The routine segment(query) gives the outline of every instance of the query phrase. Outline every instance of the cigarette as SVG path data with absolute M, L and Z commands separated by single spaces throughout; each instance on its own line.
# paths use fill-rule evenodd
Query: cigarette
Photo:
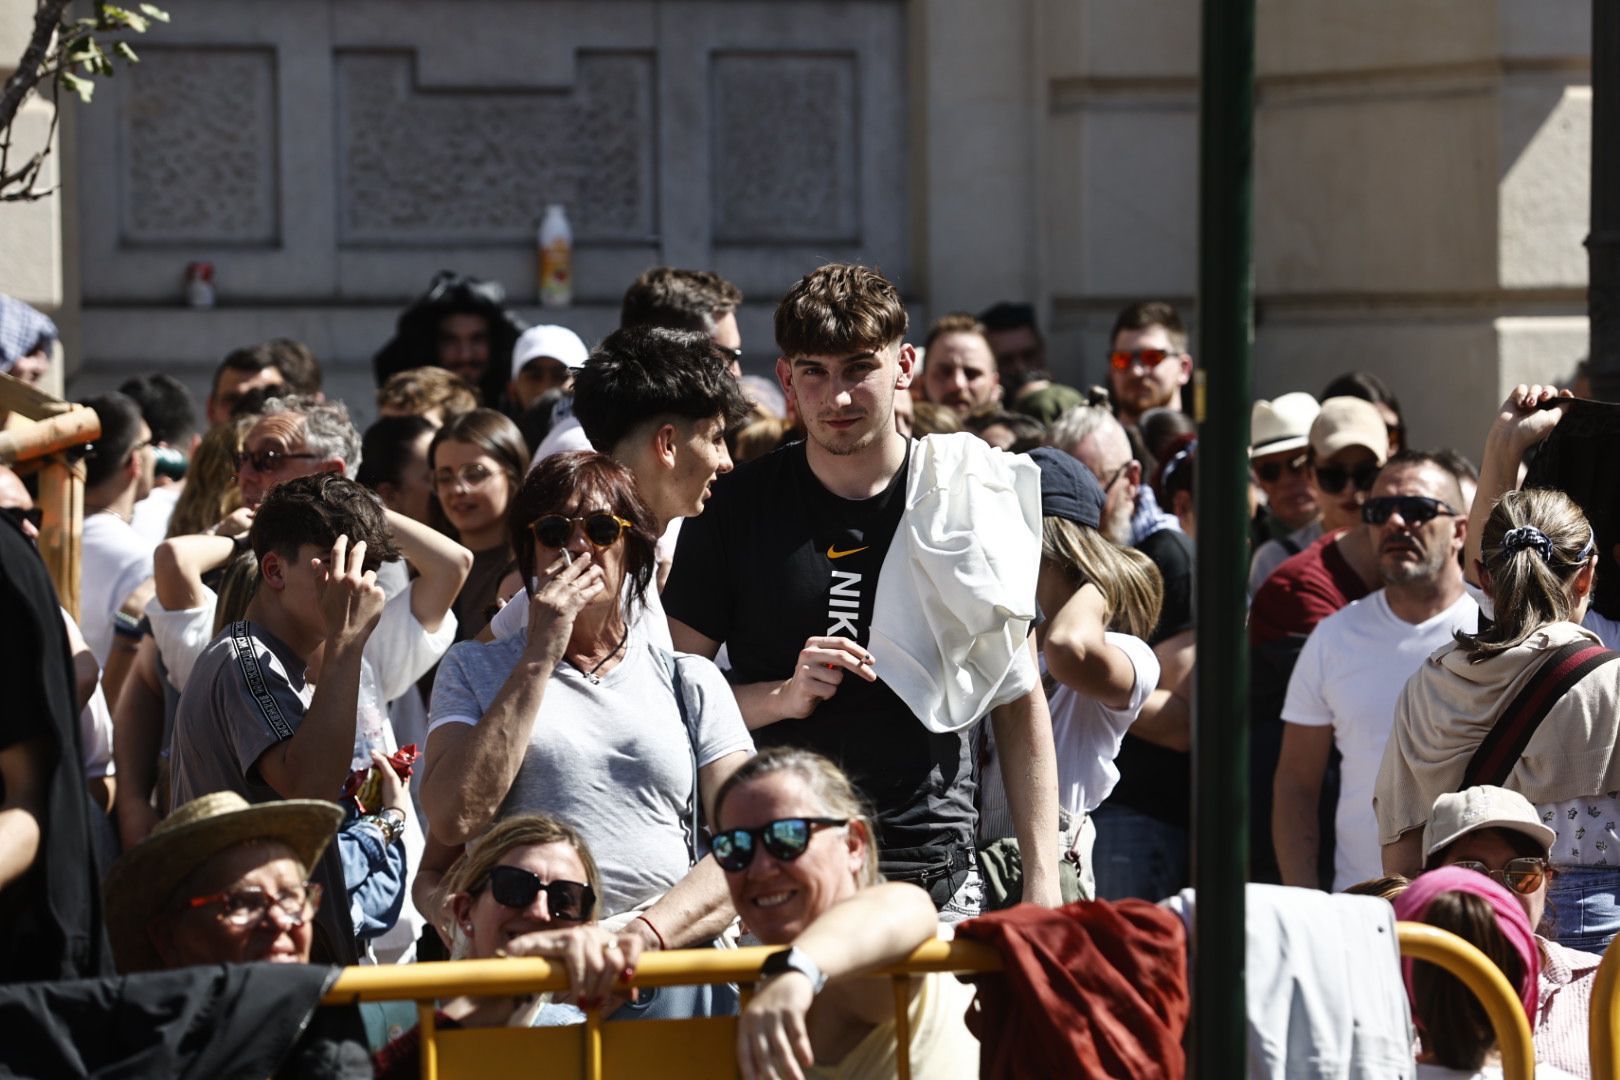
M 566 566 L 571 566 L 573 560 L 570 551 L 566 548 L 562 549 L 562 553 Z
M 531 577 L 529 584 L 529 593 L 531 597 L 537 595 L 539 591 L 539 576 L 535 575 Z

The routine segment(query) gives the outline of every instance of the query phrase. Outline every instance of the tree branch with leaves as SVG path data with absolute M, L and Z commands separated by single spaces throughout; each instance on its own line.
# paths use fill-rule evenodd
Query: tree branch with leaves
M 98 78 L 111 78 L 116 72 L 115 59 L 128 63 L 138 62 L 138 56 L 123 35 L 145 33 L 154 22 L 168 22 L 168 14 L 153 4 L 141 3 L 130 8 L 97 0 L 92 16 L 69 18 L 72 0 L 37 0 L 33 28 L 15 70 L 0 90 L 0 202 L 32 201 L 54 194 L 55 187 L 41 187 L 40 180 L 56 134 L 63 90 L 89 104 Z M 42 145 L 32 152 L 14 145 L 15 119 L 31 92 L 50 99 L 52 119 Z M 13 167 L 13 157 L 27 154 Z

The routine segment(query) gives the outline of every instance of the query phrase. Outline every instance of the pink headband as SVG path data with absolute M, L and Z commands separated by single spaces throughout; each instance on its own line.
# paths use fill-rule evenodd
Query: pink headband
M 1524 970 L 1524 980 L 1517 989 L 1532 1030 L 1536 1021 L 1539 975 L 1539 951 L 1525 911 L 1513 894 L 1492 879 L 1476 871 L 1450 866 L 1446 866 L 1420 875 L 1393 901 L 1397 919 L 1422 922 L 1431 902 L 1441 894 L 1451 892 L 1467 893 L 1485 899 L 1494 910 L 1500 930 L 1520 956 Z M 1409 1000 L 1413 1000 L 1413 960 L 1402 958 L 1402 969 Z

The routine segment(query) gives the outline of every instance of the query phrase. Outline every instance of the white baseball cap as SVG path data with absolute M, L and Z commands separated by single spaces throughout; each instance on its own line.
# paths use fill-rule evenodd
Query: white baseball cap
M 1274 400 L 1257 400 L 1251 410 L 1251 458 L 1302 449 L 1307 445 L 1311 427 L 1319 411 L 1319 405 L 1315 398 L 1304 392 L 1285 393 Z
M 1486 828 L 1506 829 L 1530 837 L 1545 851 L 1550 849 L 1556 838 L 1555 831 L 1542 822 L 1533 805 L 1519 792 L 1495 786 L 1474 786 L 1461 791 L 1442 794 L 1436 799 L 1424 829 L 1423 844 L 1425 863 L 1437 853 L 1466 834 Z
M 513 348 L 511 372 L 513 379 L 529 361 L 543 357 L 550 357 L 562 363 L 572 372 L 584 367 L 588 356 L 588 350 L 581 338 L 574 331 L 559 325 L 539 325 L 528 328 L 520 335 Z

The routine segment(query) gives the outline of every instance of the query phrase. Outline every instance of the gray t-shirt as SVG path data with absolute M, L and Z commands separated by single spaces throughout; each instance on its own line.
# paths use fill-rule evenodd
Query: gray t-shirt
M 690 745 L 660 651 L 641 635 L 633 635 L 624 659 L 597 682 L 564 661 L 551 674 L 522 764 L 496 817 L 528 812 L 551 814 L 580 831 L 600 868 L 604 887 L 604 916 L 623 911 L 669 890 L 690 868 L 689 837 L 693 794 L 691 744 L 701 767 L 735 751 L 753 752 L 753 744 L 728 684 L 709 659 L 677 653 L 695 738 Z M 467 640 L 452 647 L 438 669 L 430 712 L 429 732 L 449 723 L 477 725 L 514 669 L 527 641 L 527 628 L 514 636 L 486 644 Z
M 196 797 L 218 791 L 234 791 L 255 804 L 281 797 L 252 770 L 259 757 L 274 744 L 291 737 L 304 717 L 315 689 L 304 677 L 306 664 L 285 644 L 256 623 L 240 622 L 227 625 L 207 646 L 194 664 L 176 713 L 171 750 L 173 805 L 177 806 Z

